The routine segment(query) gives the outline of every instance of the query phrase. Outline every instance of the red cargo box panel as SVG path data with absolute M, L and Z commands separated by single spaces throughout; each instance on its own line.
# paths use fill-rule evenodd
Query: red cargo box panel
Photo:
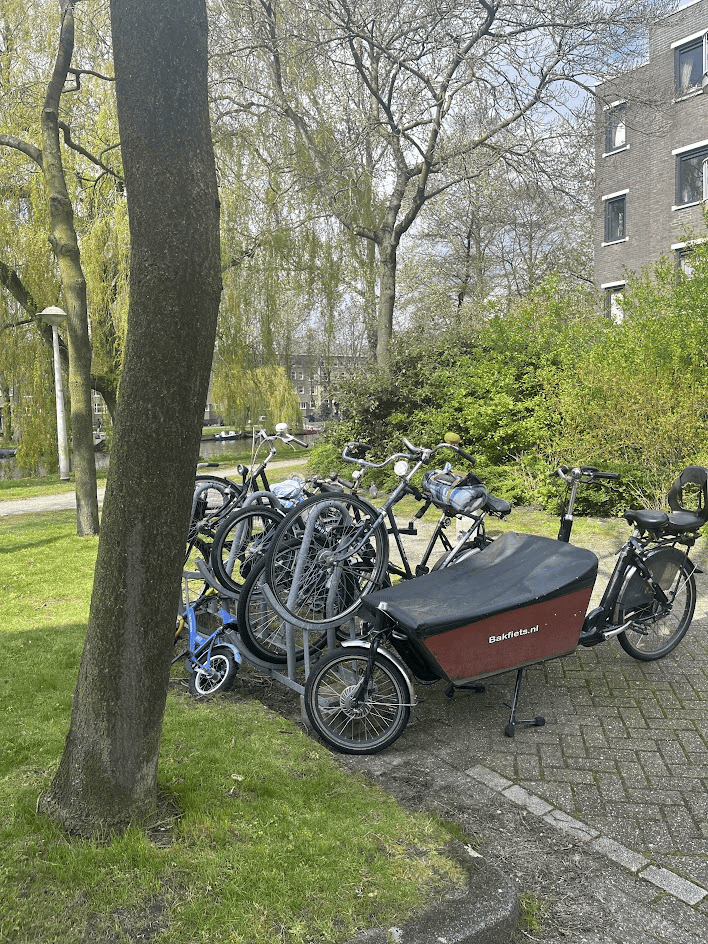
M 569 654 L 575 650 L 592 590 L 589 588 L 511 611 L 424 639 L 421 643 L 432 655 L 451 681 L 460 681 L 491 675 Z
M 511 532 L 499 538 L 487 549 L 445 569 L 366 596 L 363 602 L 364 610 L 381 619 L 383 614 L 405 633 L 419 654 L 433 662 L 453 682 L 491 675 L 569 654 L 575 649 L 597 574 L 597 557 L 590 552 L 552 539 Z

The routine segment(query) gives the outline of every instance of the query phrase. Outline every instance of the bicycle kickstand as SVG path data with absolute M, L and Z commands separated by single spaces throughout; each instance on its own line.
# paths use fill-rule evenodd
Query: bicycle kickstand
M 524 669 L 520 667 L 517 672 L 515 687 L 511 705 L 507 705 L 510 707 L 510 714 L 509 721 L 505 728 L 504 732 L 507 737 L 514 737 L 516 726 L 541 726 L 545 725 L 545 718 L 537 715 L 534 719 L 520 720 L 516 719 L 516 711 Z

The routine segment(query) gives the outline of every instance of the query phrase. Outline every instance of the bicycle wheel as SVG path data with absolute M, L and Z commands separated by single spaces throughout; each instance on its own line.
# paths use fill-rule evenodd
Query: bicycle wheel
M 210 557 L 211 553 L 211 543 L 199 535 L 188 541 L 186 549 L 185 560 L 183 567 L 182 592 L 182 602 L 184 608 L 188 607 L 203 593 L 207 586 L 204 572 L 211 573 Z
M 203 475 L 196 475 L 192 512 L 192 520 L 197 523 L 206 519 L 213 520 L 217 519 L 222 515 L 236 502 L 241 499 L 246 487 L 233 482 L 228 479 L 217 476 Z
M 390 746 L 403 732 L 410 716 L 409 691 L 403 675 L 393 663 L 379 655 L 375 657 L 371 678 L 367 682 L 365 677 L 369 654 L 367 647 L 357 646 L 334 650 L 320 658 L 311 671 L 305 685 L 304 698 L 307 715 L 314 729 L 323 741 L 340 752 L 352 754 L 374 754 Z
M 657 601 L 649 585 L 635 569 L 630 570 L 620 591 L 614 615 L 615 623 L 620 624 L 631 620 L 631 628 L 618 635 L 619 644 L 629 655 L 641 661 L 653 661 L 666 655 L 674 649 L 687 632 L 693 617 L 696 603 L 696 588 L 692 564 L 680 551 L 672 547 L 662 547 L 649 552 L 644 560 L 653 578 L 660 586 L 668 598 L 666 605 Z
M 237 593 L 241 590 L 254 565 L 263 559 L 269 543 L 273 537 L 277 526 L 283 519 L 283 512 L 265 504 L 253 504 L 237 510 L 228 516 L 215 535 L 211 550 L 210 564 L 217 582 L 227 589 Z
M 252 569 L 239 594 L 237 613 L 237 623 L 245 644 L 256 656 L 269 663 L 282 665 L 287 662 L 287 646 L 286 623 L 269 605 L 262 591 L 262 583 L 265 567 L 265 561 L 261 560 Z M 292 625 L 295 659 L 300 662 L 304 657 L 304 643 L 302 630 Z M 311 648 L 319 649 L 326 641 L 326 634 L 310 643 Z
M 221 692 L 226 692 L 232 688 L 238 669 L 238 664 L 235 660 L 232 651 L 226 647 L 213 646 L 209 662 L 210 672 L 206 668 L 207 659 L 205 653 L 202 663 L 194 668 L 189 674 L 189 689 L 192 694 L 201 697 L 210 697 Z
M 357 495 L 315 495 L 300 504 L 287 515 L 278 528 L 267 554 L 265 580 L 280 605 L 297 622 L 298 618 L 325 628 L 341 624 L 356 611 L 363 596 L 381 586 L 387 571 L 388 559 L 388 536 L 383 522 L 374 527 L 379 511 Z

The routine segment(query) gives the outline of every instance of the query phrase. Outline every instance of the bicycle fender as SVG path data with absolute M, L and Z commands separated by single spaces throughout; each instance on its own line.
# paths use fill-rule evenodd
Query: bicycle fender
M 228 649 L 232 654 L 236 663 L 240 665 L 243 661 L 243 657 L 237 647 L 231 643 L 219 640 L 215 640 L 214 647 L 223 648 Z
M 409 695 L 409 700 L 411 707 L 417 705 L 417 698 L 414 687 L 407 668 L 401 660 L 387 650 L 379 648 L 376 653 L 377 658 L 380 657 L 384 660 L 393 664 L 402 674 L 407 686 Z M 350 639 L 341 641 L 338 645 L 345 649 L 354 647 L 370 649 L 372 644 L 368 641 L 360 639 Z

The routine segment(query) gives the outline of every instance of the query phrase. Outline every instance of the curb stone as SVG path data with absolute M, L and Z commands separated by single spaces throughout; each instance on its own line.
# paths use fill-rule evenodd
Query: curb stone
M 582 843 L 588 843 L 592 848 L 617 864 L 688 905 L 695 906 L 708 897 L 708 890 L 653 862 L 648 858 L 609 837 L 601 835 L 598 831 L 545 802 L 545 801 L 482 765 L 477 765 L 464 773 L 499 793 L 560 831 L 566 831 Z
M 518 921 L 520 903 L 514 886 L 498 869 L 473 850 L 456 841 L 452 841 L 449 846 L 450 854 L 468 873 L 468 888 L 445 901 L 436 903 L 417 917 L 402 925 L 363 932 L 351 940 L 348 944 L 510 944 Z

